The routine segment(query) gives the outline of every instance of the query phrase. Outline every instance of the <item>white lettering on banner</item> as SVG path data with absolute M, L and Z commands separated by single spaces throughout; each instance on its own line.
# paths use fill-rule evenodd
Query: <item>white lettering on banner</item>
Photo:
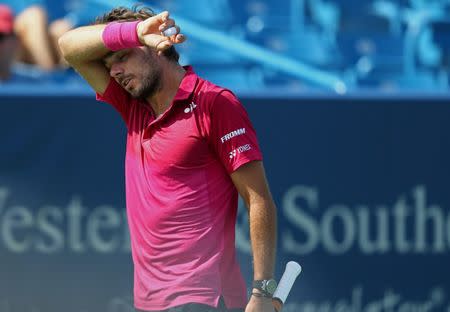
M 36 219 L 36 227 L 41 229 L 42 234 L 47 236 L 46 240 L 41 236 L 39 236 L 36 242 L 36 250 L 46 254 L 50 254 L 58 251 L 64 249 L 64 235 L 62 229 L 58 228 L 57 224 L 61 224 L 64 218 L 63 213 L 58 207 L 46 206 L 48 207 L 44 207 L 38 211 Z
M 68 220 L 68 245 L 72 246 L 72 250 L 77 253 L 81 253 L 86 251 L 86 247 L 83 243 L 81 237 L 81 229 L 82 225 L 81 220 L 85 214 L 85 210 L 82 206 L 80 198 L 74 197 L 69 203 L 67 208 Z
M 406 312 L 415 311 L 419 312 L 438 311 L 450 311 L 450 304 L 445 299 L 445 291 L 440 287 L 433 287 L 427 296 L 421 300 L 414 298 L 414 300 L 406 298 L 399 293 L 390 289 L 385 290 L 382 298 L 365 298 L 362 286 L 355 286 L 351 291 L 350 298 L 339 298 L 334 301 L 329 300 L 320 302 L 303 301 L 302 303 L 288 303 L 283 306 L 283 312 L 296 312 L 300 311 L 307 312 L 333 312 L 337 311 L 348 312 L 383 312 L 402 311 Z
M 319 233 L 315 221 L 308 215 L 304 213 L 294 205 L 297 199 L 303 198 L 309 207 L 314 210 L 318 210 L 318 194 L 315 189 L 303 186 L 297 186 L 292 188 L 284 195 L 282 209 L 287 219 L 291 221 L 293 226 L 286 228 L 283 234 L 283 245 L 287 251 L 295 253 L 304 254 L 310 253 L 315 249 L 319 242 Z M 297 243 L 295 239 L 297 235 L 293 233 L 299 231 L 296 229 L 303 229 L 308 238 L 304 243 Z
M 1 233 L 1 237 L 3 237 L 5 245 L 12 251 L 16 253 L 22 253 L 26 251 L 30 248 L 32 241 L 31 235 L 33 224 L 33 217 L 31 213 L 27 208 L 20 206 L 14 206 L 7 210 L 4 214 L 3 221 L 0 225 Z
M 246 133 L 246 128 L 242 128 L 235 130 L 221 137 L 221 140 L 222 144 L 227 141 L 234 137 L 242 135 Z
M 91 237 L 92 242 L 94 249 L 100 252 L 105 253 L 110 253 L 114 252 L 118 247 L 120 242 L 120 238 L 116 235 L 121 232 L 116 230 L 121 226 L 121 220 L 119 215 L 115 212 L 114 208 L 106 206 L 96 208 L 88 220 L 87 227 L 87 231 L 88 237 Z M 101 232 L 108 232 L 109 230 L 112 234 L 109 240 L 101 236 Z
M 331 254 L 345 254 L 355 247 L 363 254 L 384 254 L 390 252 L 395 252 L 401 254 L 423 254 L 427 253 L 438 254 L 448 252 L 450 248 L 450 211 L 446 211 L 437 205 L 427 205 L 426 197 L 427 193 L 425 186 L 420 185 L 412 189 L 412 203 L 409 204 L 406 197 L 402 195 L 395 200 L 392 206 L 386 205 L 381 205 L 374 207 L 359 205 L 352 207 L 342 204 L 333 204 L 323 210 L 323 214 L 318 214 L 319 206 L 319 193 L 316 188 L 305 186 L 292 186 L 284 195 L 282 201 L 282 210 L 290 226 L 285 227 L 282 234 L 284 238 L 282 242 L 284 251 L 300 255 L 310 254 L 320 248 Z
M 38 252 L 44 254 L 52 254 L 64 252 L 72 252 L 76 253 L 95 252 L 107 254 L 121 252 L 130 253 L 130 241 L 125 209 L 120 211 L 113 207 L 105 205 L 96 207 L 91 210 L 83 207 L 79 196 L 74 196 L 66 207 L 50 206 L 45 206 L 35 210 L 22 206 L 15 206 L 7 207 L 7 201 L 10 191 L 5 188 L 0 188 L 0 247 L 14 253 Z
M 324 207 L 320 206 L 320 194 L 318 188 L 302 185 L 293 185 L 282 195 L 279 213 L 285 222 L 281 228 L 281 251 L 296 255 L 306 255 L 320 250 L 336 256 L 352 251 L 357 251 L 364 255 L 405 254 L 441 254 L 450 252 L 450 212 L 437 205 L 428 203 L 426 186 L 421 185 L 415 186 L 408 194 L 402 194 L 391 200 L 390 204 L 382 204 L 373 206 L 362 204 L 352 206 L 344 203 L 332 203 Z M 64 252 L 69 252 L 78 254 L 95 252 L 105 254 L 130 252 L 130 242 L 125 210 L 105 205 L 91 208 L 83 207 L 81 196 L 72 196 L 66 206 L 45 205 L 41 207 L 33 208 L 22 205 L 9 205 L 8 200 L 11 193 L 10 189 L 0 187 L 0 250 L 21 254 L 29 252 L 36 252 L 49 255 Z M 248 226 L 247 212 L 241 202 L 236 225 L 236 246 L 241 253 L 250 254 L 251 250 Z M 245 145 L 235 150 L 237 152 L 249 150 Z

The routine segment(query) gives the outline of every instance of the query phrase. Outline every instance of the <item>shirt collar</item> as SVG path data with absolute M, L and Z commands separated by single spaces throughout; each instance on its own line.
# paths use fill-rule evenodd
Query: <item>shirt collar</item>
M 187 100 L 191 95 L 194 91 L 197 81 L 198 77 L 193 70 L 192 66 L 183 66 L 183 67 L 186 71 L 185 75 L 182 80 L 178 90 L 175 96 L 173 101 L 180 101 Z

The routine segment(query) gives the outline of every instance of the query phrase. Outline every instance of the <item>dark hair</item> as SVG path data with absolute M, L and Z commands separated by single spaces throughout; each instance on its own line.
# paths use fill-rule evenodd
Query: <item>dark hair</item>
M 113 9 L 109 12 L 101 16 L 96 18 L 95 24 L 105 24 L 116 21 L 127 21 L 144 20 L 157 14 L 150 8 L 137 5 L 130 8 L 122 7 L 118 7 Z M 179 54 L 173 46 L 172 46 L 163 52 L 163 55 L 173 62 L 178 62 L 179 58 Z

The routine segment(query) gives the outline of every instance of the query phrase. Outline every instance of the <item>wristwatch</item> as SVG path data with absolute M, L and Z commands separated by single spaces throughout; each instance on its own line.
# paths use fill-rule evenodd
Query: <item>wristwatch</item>
M 253 288 L 260 290 L 264 295 L 272 297 L 277 287 L 277 283 L 274 279 L 271 279 L 267 280 L 254 280 L 253 283 Z

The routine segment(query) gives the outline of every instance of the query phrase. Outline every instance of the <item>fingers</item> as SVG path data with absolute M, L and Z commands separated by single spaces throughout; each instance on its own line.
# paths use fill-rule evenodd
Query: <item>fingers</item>
M 187 39 L 186 38 L 185 36 L 181 34 L 178 34 L 171 37 L 163 37 L 163 39 L 158 42 L 155 47 L 156 50 L 158 55 L 162 55 L 163 52 L 175 44 L 178 44 L 183 42 Z
M 167 11 L 165 11 L 155 16 L 154 16 L 159 23 L 158 29 L 161 35 L 165 36 L 170 38 L 173 43 L 181 43 L 185 41 L 186 37 L 182 34 L 180 34 L 180 28 L 177 24 L 176 26 L 174 19 L 170 18 L 170 13 Z M 149 33 L 148 31 L 145 33 Z
M 161 32 L 161 28 L 165 26 L 162 25 L 171 25 L 175 24 L 173 20 L 169 18 L 169 12 L 165 11 L 159 14 L 148 18 L 140 23 L 138 27 L 142 33 L 142 35 Z
M 171 40 L 174 42 L 178 44 L 184 42 L 186 40 L 186 36 L 182 34 L 178 34 L 172 37 L 175 37 Z
M 186 39 L 185 35 L 180 33 L 180 27 L 176 25 L 174 20 L 169 17 L 169 12 L 165 11 L 161 13 L 148 19 L 143 22 L 138 24 L 137 29 L 139 38 L 141 42 L 148 46 L 156 49 L 159 53 L 167 49 L 174 44 L 178 44 L 184 42 Z
M 165 29 L 163 27 L 161 33 L 164 36 L 169 37 L 172 42 L 175 43 L 181 43 L 185 41 L 186 39 L 185 35 L 180 33 L 180 27 L 176 25 L 173 22 L 173 26 L 171 26 Z
M 171 47 L 173 44 L 169 38 L 167 37 L 162 37 L 162 39 L 157 43 L 155 47 L 158 52 L 161 52 Z
M 174 26 L 175 26 L 175 21 L 172 19 L 168 19 L 162 23 L 159 27 L 159 30 L 162 32 Z
M 162 12 L 156 16 L 158 20 L 162 23 L 166 22 L 169 18 L 169 13 L 168 11 L 164 11 Z

